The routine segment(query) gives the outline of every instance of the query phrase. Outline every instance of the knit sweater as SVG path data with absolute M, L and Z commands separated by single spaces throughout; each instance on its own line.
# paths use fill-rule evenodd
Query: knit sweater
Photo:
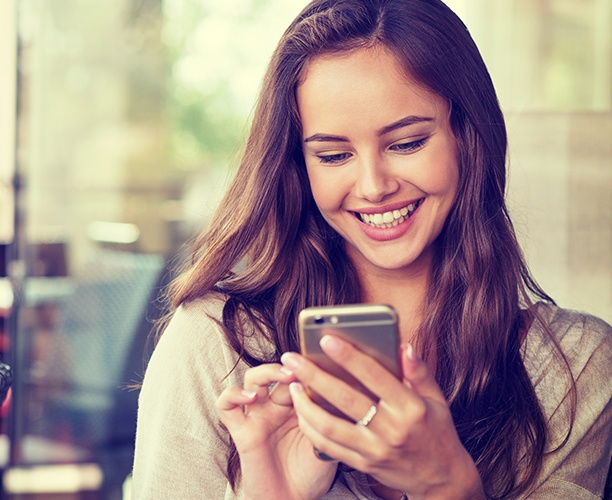
M 230 347 L 219 325 L 211 318 L 220 319 L 223 305 L 222 299 L 201 299 L 183 306 L 177 310 L 155 349 L 147 368 L 139 400 L 138 423 L 132 485 L 133 500 L 156 499 L 227 499 L 241 497 L 240 489 L 234 493 L 229 486 L 226 476 L 229 434 L 221 425 L 215 407 L 215 401 L 223 389 L 231 385 L 242 385 L 243 374 L 247 367 Z M 575 380 L 577 391 L 577 410 L 573 427 L 567 443 L 555 450 L 567 435 L 570 400 L 565 376 L 551 340 L 538 321 L 534 321 L 522 346 L 523 360 L 548 423 L 550 439 L 543 464 L 535 489 L 527 496 L 530 500 L 555 498 L 581 500 L 601 498 L 612 454 L 612 328 L 604 322 L 591 316 L 540 303 L 536 306 L 540 317 L 546 323 L 566 357 Z M 355 472 L 340 472 L 325 499 L 376 499 L 363 474 Z M 253 339 L 254 348 L 268 354 L 272 347 L 263 340 Z

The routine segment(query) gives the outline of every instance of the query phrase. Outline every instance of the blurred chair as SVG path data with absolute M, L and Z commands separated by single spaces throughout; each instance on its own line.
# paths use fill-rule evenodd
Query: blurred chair
M 144 369 L 146 340 L 159 311 L 154 304 L 164 274 L 164 260 L 162 256 L 103 250 L 95 253 L 83 272 L 75 276 L 74 293 L 60 308 L 57 328 L 44 363 L 43 376 L 45 391 L 43 437 L 60 440 L 64 444 L 72 444 L 88 451 L 99 464 L 104 474 L 104 486 L 110 491 L 103 498 L 115 498 L 111 491 L 120 491 L 121 484 L 131 470 L 136 422 L 137 392 L 128 390 L 127 386 L 140 378 Z

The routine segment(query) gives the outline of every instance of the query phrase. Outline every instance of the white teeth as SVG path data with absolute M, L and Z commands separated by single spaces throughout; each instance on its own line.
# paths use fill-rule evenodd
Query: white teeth
M 363 222 L 372 226 L 383 228 L 389 228 L 397 226 L 407 220 L 419 206 L 421 202 L 421 199 L 415 203 L 412 203 L 407 206 L 400 209 L 376 214 L 359 214 Z

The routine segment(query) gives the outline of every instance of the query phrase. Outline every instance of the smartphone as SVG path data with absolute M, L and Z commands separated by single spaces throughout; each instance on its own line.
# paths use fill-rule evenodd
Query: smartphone
M 402 378 L 399 351 L 398 313 L 391 306 L 380 304 L 352 304 L 335 306 L 310 307 L 301 311 L 298 318 L 301 353 L 321 368 L 365 394 L 376 402 L 378 398 L 374 395 L 354 377 L 324 354 L 320 346 L 320 339 L 327 334 L 335 335 L 349 342 L 376 360 L 398 378 Z M 327 401 L 312 390 L 306 389 L 312 400 L 334 415 L 351 420 L 333 405 L 333 401 Z

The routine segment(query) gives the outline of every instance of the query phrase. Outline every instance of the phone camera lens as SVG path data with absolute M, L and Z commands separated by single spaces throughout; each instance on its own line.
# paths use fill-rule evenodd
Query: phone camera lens
M 321 316 L 316 316 L 314 320 L 314 323 L 317 324 L 323 324 L 324 322 L 324 318 Z

